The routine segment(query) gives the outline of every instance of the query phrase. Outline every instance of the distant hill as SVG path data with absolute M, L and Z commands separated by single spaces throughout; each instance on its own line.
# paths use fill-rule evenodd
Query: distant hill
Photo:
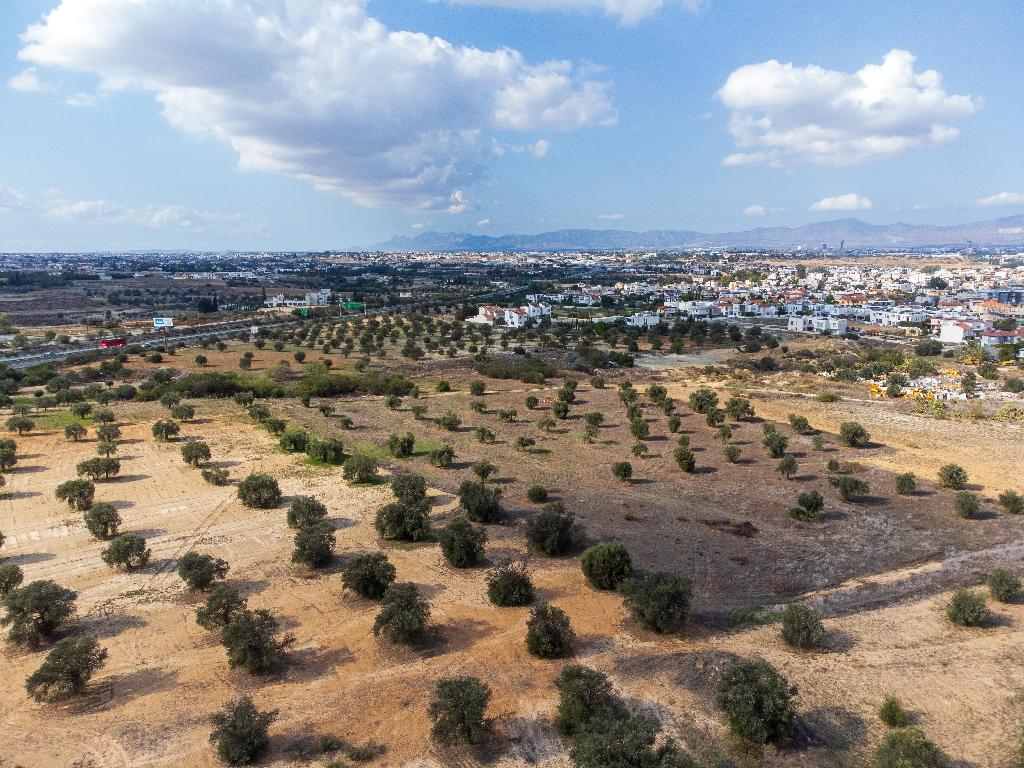
M 1024 245 L 1024 214 L 954 226 L 896 224 L 876 225 L 852 218 L 807 224 L 797 227 L 762 227 L 743 231 L 709 234 L 686 230 L 654 230 L 642 232 L 623 230 L 567 229 L 531 235 L 517 234 L 489 236 L 466 233 L 443 233 L 428 231 L 412 237 L 398 236 L 374 246 L 375 250 L 405 252 L 462 252 L 663 249 L 708 247 L 755 248 L 817 248 L 824 242 L 834 249 L 844 240 L 846 248 L 919 247 L 977 245 Z

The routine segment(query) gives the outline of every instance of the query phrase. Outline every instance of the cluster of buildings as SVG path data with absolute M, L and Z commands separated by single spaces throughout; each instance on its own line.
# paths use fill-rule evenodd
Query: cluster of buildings
M 302 297 L 293 297 L 280 293 L 266 298 L 263 303 L 266 308 L 279 308 L 310 307 L 327 305 L 332 303 L 333 293 L 331 289 L 319 289 L 321 290 L 306 292 Z

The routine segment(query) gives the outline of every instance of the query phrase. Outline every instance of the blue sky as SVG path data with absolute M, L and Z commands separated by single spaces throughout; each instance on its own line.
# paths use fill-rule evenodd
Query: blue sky
M 722 231 L 852 216 L 875 222 L 955 223 L 1024 212 L 1020 32 L 1024 25 L 1024 4 L 1014 0 L 979 3 L 766 0 L 148 0 L 7 0 L 0 31 L 0 250 L 69 250 L 155 248 L 329 249 L 360 245 L 429 229 L 485 233 L 534 232 L 565 227 Z

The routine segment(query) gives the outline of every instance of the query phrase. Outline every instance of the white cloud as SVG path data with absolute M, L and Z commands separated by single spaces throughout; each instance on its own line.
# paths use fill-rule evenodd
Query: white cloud
M 743 215 L 750 217 L 756 217 L 765 215 L 768 209 L 764 206 L 759 204 L 754 205 L 750 205 L 743 209 Z
M 170 124 L 190 134 L 226 142 L 237 152 L 241 169 L 283 173 L 366 205 L 459 212 L 472 206 L 466 191 L 486 175 L 484 134 L 493 131 L 557 131 L 612 124 L 618 119 L 609 97 L 610 84 L 564 60 L 529 64 L 519 52 L 508 48 L 489 51 L 456 45 L 424 34 L 392 30 L 366 13 L 365 0 L 182 0 L 167 2 L 126 0 L 64 0 L 24 35 L 20 58 L 39 67 L 56 67 L 98 75 L 102 92 L 132 88 L 153 92 Z
M 28 67 L 19 73 L 8 78 L 7 83 L 8 87 L 17 91 L 33 93 L 43 93 L 53 91 L 52 86 L 40 80 L 38 76 L 38 71 L 36 67 Z
M 479 228 L 485 228 L 491 226 L 491 220 L 488 218 L 483 218 L 478 221 L 476 226 Z
M 619 221 L 624 219 L 624 215 L 620 213 L 604 213 L 597 216 L 598 220 L 611 221 Z
M 509 154 L 521 154 L 526 153 L 535 159 L 541 159 L 545 157 L 550 147 L 550 142 L 544 139 L 540 139 L 531 144 L 525 145 L 500 142 L 496 139 L 492 138 L 490 149 L 491 154 L 497 157 L 504 157 Z
M 92 107 L 97 105 L 101 99 L 101 95 L 96 93 L 82 92 L 77 92 L 66 98 L 66 103 L 71 106 L 78 107 Z
M 623 26 L 631 26 L 660 12 L 665 4 L 664 0 L 448 0 L 454 4 L 459 4 L 498 7 L 516 10 L 533 11 L 584 12 L 600 11 L 609 16 L 616 17 Z M 679 0 L 678 4 L 694 13 L 698 13 L 707 0 Z
M 912 207 L 912 211 L 920 211 L 928 209 L 929 206 L 927 204 L 919 203 L 915 203 Z
M 541 159 L 546 156 L 550 147 L 550 142 L 544 139 L 540 139 L 530 145 L 528 150 L 531 156 L 536 159 Z
M 866 197 L 853 193 L 849 193 L 841 195 L 825 197 L 814 203 L 809 208 L 810 211 L 847 211 L 868 210 L 873 207 L 872 201 Z
M 178 205 L 153 205 L 135 208 L 102 200 L 69 200 L 57 198 L 45 202 L 41 209 L 46 216 L 67 220 L 87 220 L 154 229 L 175 229 L 202 232 L 214 231 L 231 235 L 254 235 L 266 232 L 266 226 L 240 213 L 224 213 L 196 210 Z
M 410 225 L 412 230 L 421 230 L 425 229 L 430 226 L 430 222 L 416 222 Z
M 934 70 L 914 71 L 915 58 L 909 51 L 894 49 L 884 56 L 881 64 L 869 64 L 852 74 L 815 66 L 799 67 L 773 60 L 741 67 L 732 72 L 716 95 L 731 111 L 729 129 L 740 151 L 725 157 L 723 165 L 781 165 L 804 162 L 833 165 L 846 165 L 898 155 L 911 149 L 936 146 L 956 140 L 960 131 L 950 124 L 980 110 L 982 99 L 946 93 L 940 73 Z
M 8 213 L 35 209 L 35 205 L 28 200 L 22 193 L 13 188 L 0 186 L 0 213 Z
M 977 205 L 984 207 L 1009 206 L 1024 206 L 1024 194 L 1013 192 L 1002 192 L 977 200 Z

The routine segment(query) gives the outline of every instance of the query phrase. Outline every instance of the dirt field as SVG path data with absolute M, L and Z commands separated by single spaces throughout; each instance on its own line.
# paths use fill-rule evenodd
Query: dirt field
M 917 721 L 958 766 L 1009 766 L 1022 721 L 1016 696 L 1024 688 L 1023 605 L 991 604 L 999 620 L 988 630 L 957 629 L 943 619 L 951 587 L 976 583 L 993 563 L 1021 564 L 1024 521 L 998 513 L 990 500 L 1020 479 L 1021 433 L 1000 426 L 936 421 L 902 414 L 880 402 L 826 404 L 749 390 L 759 417 L 778 420 L 800 462 L 799 480 L 781 480 L 760 446 L 761 425 L 747 422 L 736 429 L 744 460 L 730 466 L 702 416 L 684 414 L 682 427 L 696 451 L 699 473 L 686 476 L 675 467 L 663 414 L 648 406 L 650 457 L 637 460 L 613 380 L 604 391 L 580 385 L 574 415 L 597 409 L 607 415 L 596 445 L 583 443 L 581 419 L 571 418 L 547 433 L 535 427 L 555 399 L 556 381 L 542 387 L 489 379 L 485 414 L 471 412 L 465 363 L 440 361 L 407 366 L 420 384 L 429 419 L 453 408 L 464 423 L 454 434 L 412 416 L 408 398 L 398 411 L 387 411 L 378 397 L 331 400 L 357 427 L 350 432 L 294 400 L 270 401 L 273 412 L 378 456 L 389 432 L 414 432 L 418 456 L 389 466 L 426 475 L 435 499 L 431 523 L 440 528 L 455 511 L 452 493 L 479 457 L 496 462 L 509 522 L 488 527 L 487 561 L 526 558 L 540 596 L 567 611 L 579 636 L 577 660 L 608 672 L 624 695 L 657 717 L 707 765 L 860 766 L 884 732 L 874 713 L 886 693 L 900 694 Z M 326 503 L 338 531 L 336 563 L 315 575 L 289 563 L 292 535 L 280 510 L 248 511 L 235 499 L 235 488 L 209 486 L 180 459 L 180 443 L 155 444 L 149 426 L 166 412 L 157 404 L 115 404 L 123 425 L 122 478 L 97 484 L 97 500 L 117 502 L 127 531 L 145 534 L 154 553 L 151 565 L 131 575 L 108 570 L 79 516 L 54 500 L 52 490 L 94 451 L 94 442 L 68 443 L 55 430 L 19 437 L 19 462 L 0 501 L 3 555 L 24 568 L 26 580 L 51 578 L 78 592 L 78 616 L 68 632 L 96 634 L 110 654 L 83 701 L 54 708 L 27 699 L 23 682 L 45 654 L 8 647 L 1 663 L 2 766 L 210 766 L 218 764 L 208 741 L 207 716 L 242 691 L 281 714 L 271 731 L 273 764 L 309 765 L 287 759 L 288 746 L 325 733 L 386 748 L 373 766 L 475 765 L 568 767 L 564 744 L 549 723 L 558 697 L 551 683 L 563 663 L 531 658 L 523 643 L 528 609 L 497 609 L 485 600 L 485 567 L 457 571 L 446 564 L 436 544 L 382 546 L 372 527 L 373 514 L 391 496 L 387 485 L 353 489 L 335 468 L 314 468 L 278 449 L 231 401 L 199 401 L 197 419 L 183 426 L 183 436 L 202 437 L 235 480 L 257 470 L 274 474 L 286 495 L 312 494 Z M 679 637 L 657 637 L 628 621 L 618 597 L 586 587 L 577 559 L 527 557 L 521 524 L 532 509 L 524 490 L 540 482 L 582 518 L 592 539 L 623 538 L 640 569 L 668 568 L 694 577 L 697 621 Z M 265 679 L 230 671 L 217 638 L 194 623 L 195 605 L 174 571 L 176 558 L 192 548 L 230 561 L 229 580 L 297 637 L 283 670 Z M 714 680 L 728 659 L 762 655 L 799 687 L 800 748 L 750 755 L 734 746 L 712 705 Z M 385 549 L 401 580 L 415 582 L 432 605 L 433 640 L 419 651 L 398 648 L 370 634 L 377 605 L 343 592 L 338 570 L 353 553 Z M 482 755 L 443 752 L 431 744 L 426 710 L 436 678 L 468 672 L 490 684 L 499 745 Z M 804 595 L 825 608 L 830 649 L 816 653 L 793 652 L 781 642 L 777 625 L 726 632 L 724 616 L 731 607 L 776 603 Z M 987 501 L 983 518 L 964 522 L 953 515 L 950 495 L 933 487 L 934 468 L 951 459 L 965 465 Z M 833 457 L 861 462 L 873 493 L 867 504 L 842 504 L 828 487 L 823 463 Z M 823 523 L 799 524 L 785 515 L 799 491 L 815 487 L 828 499 Z M 834 430 L 851 417 L 866 425 L 877 446 L 857 451 L 837 447 Z M 825 432 L 830 451 L 818 453 L 783 422 L 795 410 Z M 680 402 L 695 383 L 680 374 L 636 371 L 638 382 L 660 380 Z M 432 468 L 422 453 L 443 442 L 454 444 L 459 464 L 452 471 Z M 893 474 L 910 469 L 925 481 L 918 496 L 893 495 Z M 624 485 L 610 475 L 613 461 L 632 460 L 635 480 Z M 497 443 L 480 445 L 470 430 L 480 424 L 495 430 Z M 211 362 L 236 370 L 238 352 L 212 353 Z M 255 352 L 261 368 L 291 353 Z M 537 438 L 532 452 L 514 450 L 516 436 Z M 432 386 L 442 374 L 457 391 L 436 395 Z M 497 410 L 515 407 L 516 422 L 501 422 Z M 523 404 L 530 392 L 542 400 L 536 413 Z M 750 537 L 733 533 L 742 522 L 757 529 Z M 176 365 L 202 350 L 179 353 Z

